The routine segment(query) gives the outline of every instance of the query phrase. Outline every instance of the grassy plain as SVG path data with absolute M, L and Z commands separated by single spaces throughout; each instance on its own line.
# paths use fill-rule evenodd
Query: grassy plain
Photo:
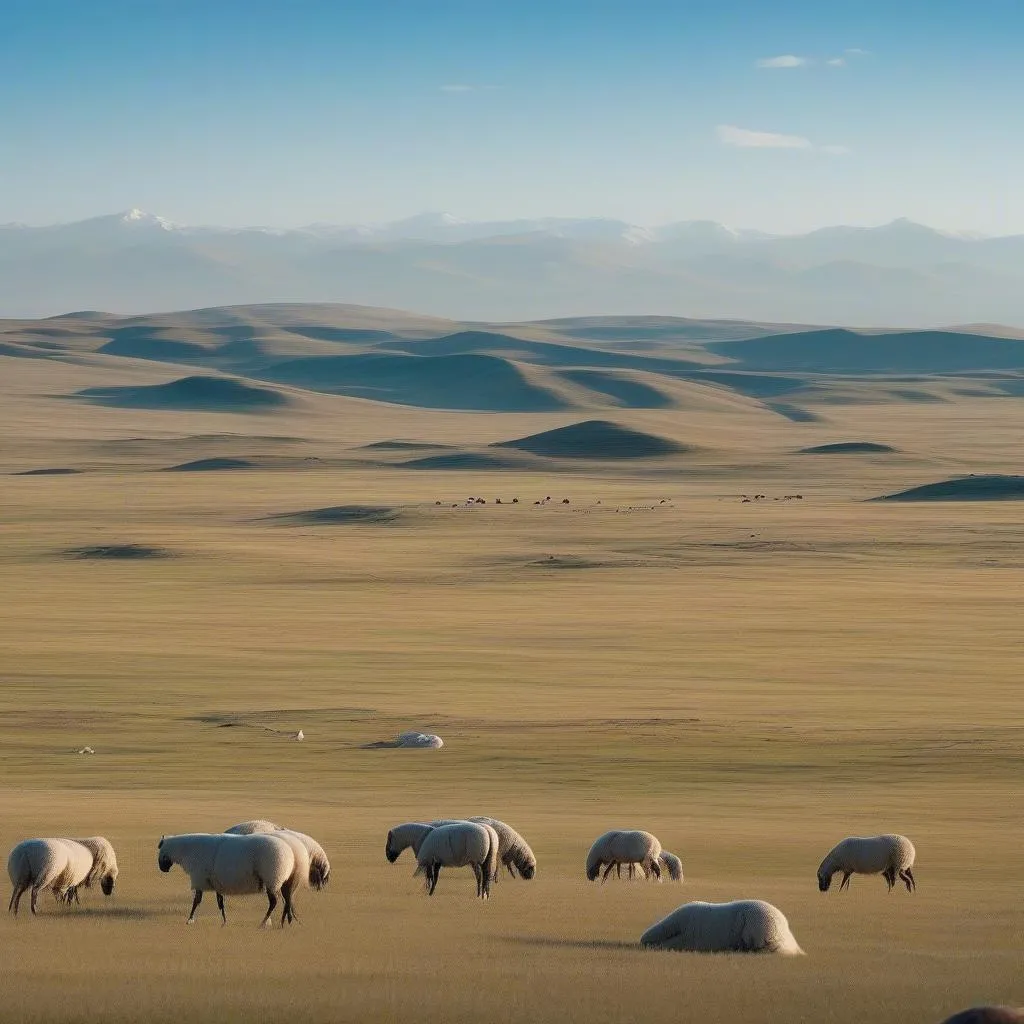
M 622 421 L 699 445 L 710 454 L 691 461 L 575 468 L 543 474 L 408 471 L 360 460 L 354 446 L 397 436 L 480 443 L 572 422 L 569 414 L 504 416 L 424 412 L 320 396 L 275 417 L 97 409 L 50 397 L 90 383 L 91 369 L 3 359 L 0 472 L 73 465 L 80 475 L 2 478 L 0 517 L 0 847 L 32 835 L 105 833 L 120 853 L 121 879 L 111 901 L 87 891 L 82 908 L 0 921 L 0 1019 L 14 1021 L 194 1021 L 755 1022 L 933 1022 L 975 1001 L 1024 1001 L 1024 807 L 1021 612 L 1024 531 L 1019 504 L 885 505 L 861 499 L 960 472 L 1015 471 L 1024 414 L 1014 400 L 830 406 L 826 424 L 796 424 L 745 408 L 629 414 Z M 218 830 L 255 815 L 276 818 L 319 837 L 335 864 L 329 890 L 300 896 L 301 924 L 287 932 L 257 933 L 260 899 L 228 899 L 229 926 L 221 929 L 211 900 L 190 929 L 185 877 L 156 871 L 155 843 L 163 832 Z M 529 838 L 541 863 L 534 882 L 502 880 L 489 904 L 475 903 L 469 873 L 448 873 L 431 901 L 421 895 L 408 860 L 386 864 L 383 837 L 395 821 L 475 813 L 505 818 Z M 746 897 L 776 902 L 808 956 L 796 960 L 647 953 L 634 945 L 642 929 L 685 900 Z M 843 835 L 901 830 L 917 843 L 919 892 L 887 894 L 881 879 L 854 879 L 850 893 L 819 894 L 813 873 L 824 851 Z M 610 827 L 647 827 L 684 860 L 684 885 L 586 884 L 582 863 L 593 836 Z M 394 522 L 304 527 L 271 516 L 342 503 L 396 507 Z M 224 473 L 162 473 L 164 466 L 210 455 L 284 454 L 322 461 Z M 799 447 L 842 438 L 882 440 L 910 454 L 897 457 L 796 457 Z M 155 544 L 174 556 L 125 562 L 67 557 L 66 549 L 118 542 Z M 442 752 L 364 749 L 404 728 L 431 728 L 447 740 Z M 741 492 L 805 498 L 742 504 Z M 451 508 L 478 493 L 488 506 Z

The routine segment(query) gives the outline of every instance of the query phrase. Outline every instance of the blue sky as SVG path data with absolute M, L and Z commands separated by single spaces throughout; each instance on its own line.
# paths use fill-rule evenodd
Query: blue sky
M 280 0 L 0 0 L 0 220 L 49 224 L 137 206 L 185 223 L 289 225 L 387 220 L 438 209 L 471 219 L 545 216 L 611 216 L 643 224 L 700 217 L 769 230 L 796 231 L 832 223 L 879 223 L 904 215 L 942 228 L 1024 233 L 1024 76 L 1019 57 L 1024 28 L 1021 0 L 817 0 L 687 2 L 683 0 Z

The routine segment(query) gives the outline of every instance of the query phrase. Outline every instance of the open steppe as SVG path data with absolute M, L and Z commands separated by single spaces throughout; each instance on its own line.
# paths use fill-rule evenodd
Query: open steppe
M 285 333 L 258 311 L 168 315 L 165 333 L 90 317 L 6 325 L 0 362 L 0 847 L 32 835 L 106 834 L 118 850 L 122 872 L 112 899 L 84 891 L 81 907 L 0 920 L 0 1021 L 366 1021 L 931 1023 L 973 1002 L 1024 1002 L 1024 701 L 1021 693 L 1024 506 L 1017 502 L 872 502 L 867 499 L 967 474 L 1020 474 L 1024 421 L 1016 340 L 992 366 L 970 365 L 970 335 L 940 336 L 944 364 L 895 377 L 883 367 L 744 368 L 727 354 L 741 340 L 706 347 L 676 324 L 590 321 L 505 328 L 290 309 Z M 162 833 L 218 830 L 259 815 L 315 834 L 335 868 L 327 892 L 299 895 L 299 926 L 258 933 L 261 898 L 229 898 L 226 929 L 209 897 L 190 929 L 186 877 L 156 870 L 156 843 Z M 540 861 L 535 881 L 501 880 L 488 904 L 476 903 L 469 871 L 443 873 L 436 897 L 425 899 L 407 856 L 390 866 L 382 853 L 387 827 L 400 821 L 473 814 L 502 817 L 528 837 Z M 779 905 L 808 956 L 796 959 L 650 953 L 635 946 L 641 931 L 681 902 L 752 897 Z M 916 842 L 918 893 L 887 892 L 880 878 L 854 878 L 849 893 L 818 893 L 814 869 L 841 836 L 899 830 Z M 647 827 L 684 860 L 684 884 L 587 884 L 582 865 L 592 838 L 609 827 Z M 596 421 L 671 442 L 646 458 L 603 458 L 600 445 L 551 455 L 550 441 L 509 448 L 502 443 Z M 110 401 L 91 389 L 142 389 L 230 371 L 213 408 L 184 385 L 185 402 Z M 416 358 L 482 359 L 433 367 L 425 394 L 380 354 L 399 341 L 450 339 Z M 365 748 L 410 727 L 439 732 L 442 751 Z M 158 341 L 209 347 L 208 323 L 235 330 L 233 353 L 160 352 Z M 310 366 L 279 373 L 283 349 L 290 360 L 335 359 L 322 391 Z M 281 402 L 223 405 L 239 388 L 269 389 Z M 229 460 L 191 471 L 166 472 L 199 460 Z M 801 450 L 840 443 L 855 448 L 809 455 Z

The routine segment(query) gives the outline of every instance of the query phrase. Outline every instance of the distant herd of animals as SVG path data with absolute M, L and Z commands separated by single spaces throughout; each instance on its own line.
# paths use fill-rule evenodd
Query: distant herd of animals
M 187 923 L 193 923 L 205 892 L 214 892 L 222 921 L 226 925 L 225 896 L 265 894 L 269 904 L 260 926 L 270 926 L 275 909 L 282 903 L 280 926 L 298 921 L 293 897 L 299 888 L 324 889 L 332 872 L 325 849 L 312 837 L 264 819 L 239 823 L 222 833 L 196 833 L 162 836 L 157 846 L 157 867 L 166 874 L 177 864 L 188 874 L 193 900 Z M 487 899 L 503 867 L 512 878 L 533 879 L 538 861 L 525 839 L 512 827 L 494 817 L 479 817 L 401 823 L 387 831 L 385 858 L 393 864 L 406 849 L 411 849 L 428 895 L 435 893 L 442 868 L 472 868 L 478 898 Z M 684 904 L 647 929 L 639 939 L 644 948 L 699 952 L 803 954 L 782 912 L 770 903 L 750 899 L 723 903 L 693 902 Z M 21 896 L 30 891 L 30 910 L 36 915 L 38 894 L 47 889 L 62 906 L 79 902 L 79 889 L 98 884 L 104 895 L 112 895 L 119 870 L 114 849 L 104 837 L 28 839 L 16 844 L 8 858 L 8 872 L 13 888 L 8 911 L 17 917 Z M 848 888 L 853 874 L 881 875 L 891 892 L 901 881 L 910 894 L 917 889 L 913 869 L 917 852 L 909 839 L 898 834 L 845 838 L 826 854 L 816 871 L 819 890 L 827 893 L 836 875 L 841 875 L 839 891 Z M 664 872 L 674 881 L 683 882 L 681 858 L 664 849 L 656 836 L 643 830 L 612 830 L 597 837 L 586 856 L 586 880 L 606 882 L 612 875 L 661 880 Z M 944 1024 L 1024 1024 L 1024 1009 L 978 1007 L 953 1016 Z

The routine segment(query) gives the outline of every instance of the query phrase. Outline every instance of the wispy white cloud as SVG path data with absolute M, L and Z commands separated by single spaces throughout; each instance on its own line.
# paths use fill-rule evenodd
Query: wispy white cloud
M 800 67 L 809 64 L 810 60 L 807 58 L 790 54 L 760 59 L 756 63 L 757 67 L 765 69 L 787 69 Z
M 818 151 L 837 156 L 849 154 L 850 150 L 847 146 L 834 144 L 818 145 L 806 137 L 795 135 L 746 129 L 733 125 L 718 125 L 715 130 L 716 137 L 721 144 L 737 148 L 767 149 L 796 149 L 810 151 Z
M 718 140 L 725 145 L 741 148 L 772 148 L 795 149 L 811 149 L 814 145 L 807 139 L 800 136 L 770 132 L 751 130 L 732 125 L 718 125 L 715 130 Z
M 851 59 L 870 55 L 868 50 L 857 48 L 846 48 L 842 54 L 828 58 L 801 56 L 787 54 L 756 60 L 756 67 L 763 69 L 789 69 L 819 65 L 824 65 L 830 67 L 844 67 Z

